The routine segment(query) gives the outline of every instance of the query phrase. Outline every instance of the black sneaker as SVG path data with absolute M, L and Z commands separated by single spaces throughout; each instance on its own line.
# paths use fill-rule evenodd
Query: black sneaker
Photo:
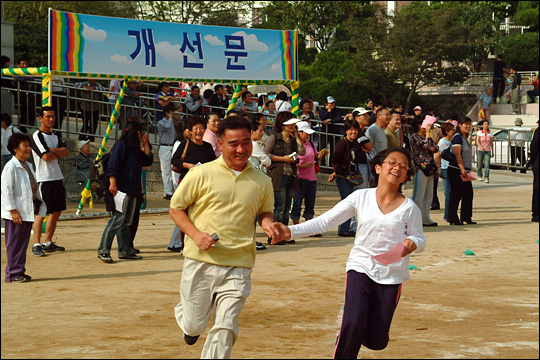
M 167 195 L 169 194 L 163 196 L 165 197 L 162 197 L 166 200 L 171 200 L 172 196 L 173 195 Z
M 38 246 L 33 246 L 32 251 L 34 256 L 42 257 L 45 256 L 45 253 L 43 252 L 42 245 L 36 245 Z
M 178 253 L 182 251 L 182 248 L 178 247 L 168 247 L 167 249 L 170 251 L 174 252 L 178 252 Z
M 295 244 L 296 243 L 295 240 L 285 240 L 285 243 L 288 244 Z
M 110 254 L 98 254 L 98 258 L 104 262 L 107 263 L 112 263 L 113 261 L 112 256 L 111 258 Z
M 265 246 L 260 242 L 256 242 L 256 249 L 259 250 L 264 250 L 268 248 Z
M 142 259 L 142 257 L 138 255 L 133 254 L 131 255 L 127 255 L 119 256 L 119 259 L 123 259 L 136 260 Z
M 194 345 L 197 341 L 199 337 L 200 336 L 191 336 L 184 334 L 184 338 L 185 342 L 189 345 Z
M 65 248 L 60 246 L 57 246 L 52 240 L 50 245 L 47 245 L 43 244 L 43 250 L 47 252 L 61 251 L 65 251 Z

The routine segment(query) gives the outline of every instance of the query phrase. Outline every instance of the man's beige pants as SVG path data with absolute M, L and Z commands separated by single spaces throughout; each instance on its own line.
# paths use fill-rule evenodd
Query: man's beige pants
M 178 324 L 184 333 L 190 336 L 198 336 L 204 332 L 212 312 L 214 313 L 214 324 L 209 332 L 201 355 L 201 359 L 230 359 L 232 348 L 238 336 L 238 319 L 246 300 L 250 294 L 251 288 L 251 275 L 252 269 L 245 268 L 220 266 L 185 258 L 180 289 L 181 302 L 175 307 L 175 314 Z

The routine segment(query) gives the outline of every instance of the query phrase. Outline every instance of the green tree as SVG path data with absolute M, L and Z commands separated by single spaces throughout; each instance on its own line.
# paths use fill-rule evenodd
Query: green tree
M 518 5 L 516 14 L 514 18 L 515 24 L 525 26 L 529 26 L 529 31 L 539 32 L 539 11 L 540 1 L 520 1 Z
M 112 16 L 118 17 L 119 13 L 129 17 L 130 14 L 129 9 L 125 9 L 122 2 L 82 1 L 3 1 L 4 13 L 5 19 L 15 23 L 14 30 L 14 44 L 15 60 L 11 64 L 16 64 L 20 59 L 25 58 L 28 62 L 29 66 L 38 67 L 47 65 L 48 47 L 48 9 L 71 12 L 95 15 Z
M 127 1 L 125 4 L 136 19 L 145 20 L 183 23 L 188 24 L 198 24 L 211 25 L 230 26 L 234 27 L 238 26 L 238 15 L 246 14 L 252 1 L 148 1 Z
M 404 109 L 407 113 L 413 94 L 424 85 L 436 84 L 440 85 L 463 82 L 468 74 L 468 70 L 462 64 L 467 55 L 464 45 L 470 41 L 470 30 L 458 20 L 461 13 L 459 8 L 442 6 L 438 7 L 429 6 L 424 2 L 413 2 L 412 4 L 404 8 L 392 18 L 392 24 L 384 41 L 380 43 L 377 53 L 381 61 L 386 62 L 386 68 L 396 80 L 400 80 L 405 84 L 409 84 L 410 89 Z
M 532 33 L 514 34 L 504 38 L 495 48 L 497 53 L 503 54 L 505 61 L 508 65 L 515 65 L 518 71 L 529 71 L 538 70 L 540 65 L 539 58 L 539 32 L 530 32 Z

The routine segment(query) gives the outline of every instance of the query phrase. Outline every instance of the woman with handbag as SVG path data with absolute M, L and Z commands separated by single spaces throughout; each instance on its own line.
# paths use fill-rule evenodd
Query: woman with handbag
M 316 174 L 320 172 L 319 161 L 328 153 L 328 149 L 324 149 L 319 153 L 314 145 L 313 141 L 309 140 L 311 134 L 315 132 L 311 127 L 309 123 L 305 121 L 301 121 L 296 124 L 300 138 L 306 149 L 306 155 L 298 157 L 300 161 L 297 166 L 300 184 L 300 189 L 296 191 L 293 197 L 293 204 L 291 214 L 291 218 L 294 224 L 298 224 L 300 220 L 302 202 L 306 202 L 303 216 L 306 221 L 311 219 L 315 216 L 314 209 L 316 196 L 317 178 Z M 314 236 L 320 238 L 321 233 Z
M 332 165 L 335 172 L 329 177 L 329 181 L 336 179 L 336 183 L 342 200 L 353 193 L 355 186 L 362 184 L 364 180 L 357 168 L 361 158 L 363 151 L 360 145 L 356 140 L 360 131 L 360 127 L 357 121 L 353 120 L 345 120 L 344 125 L 345 133 L 345 137 L 340 140 L 336 145 L 334 155 L 332 159 Z M 356 228 L 351 228 L 351 218 L 338 226 L 338 235 L 351 237 L 355 236 Z
M 306 152 L 304 145 L 300 139 L 295 125 L 300 121 L 291 112 L 281 111 L 276 117 L 274 134 L 269 137 L 265 145 L 264 151 L 270 158 L 272 162 L 268 169 L 268 174 L 271 178 L 274 191 L 274 220 L 288 226 L 289 218 L 289 213 L 294 192 L 298 190 L 299 186 L 297 164 L 298 162 L 297 155 L 305 156 Z M 281 242 L 275 245 L 284 245 L 286 242 Z M 268 243 L 271 244 L 271 239 L 268 239 Z
M 452 146 L 457 162 L 457 166 L 450 164 L 448 168 L 448 176 L 451 188 L 448 217 L 447 221 L 452 225 L 464 225 L 463 222 L 470 224 L 476 224 L 472 219 L 473 195 L 473 190 L 472 183 L 468 177 L 472 167 L 472 147 L 467 138 L 468 138 L 471 128 L 471 120 L 468 116 L 463 116 L 459 119 L 457 132 L 452 139 Z M 460 201 L 461 203 L 461 218 L 457 213 Z
M 439 151 L 438 146 L 431 137 L 431 124 L 427 122 L 421 124 L 417 121 L 412 121 L 411 124 L 414 134 L 410 137 L 410 144 L 413 162 L 417 170 L 416 171 L 414 185 L 413 200 L 421 210 L 423 226 L 438 226 L 438 224 L 431 219 L 429 215 L 430 208 L 433 197 L 434 176 L 438 169 L 433 155 Z
M 198 165 L 215 160 L 216 156 L 213 147 L 209 142 L 202 141 L 207 127 L 207 122 L 204 117 L 194 116 L 189 119 L 187 125 L 187 129 L 189 129 L 192 137 L 183 141 L 178 147 L 174 153 L 171 161 L 174 171 L 179 173 L 179 178 L 178 183 L 180 183 L 190 169 Z M 176 225 L 167 249 L 173 252 L 181 252 L 183 249 L 183 239 L 184 235 Z

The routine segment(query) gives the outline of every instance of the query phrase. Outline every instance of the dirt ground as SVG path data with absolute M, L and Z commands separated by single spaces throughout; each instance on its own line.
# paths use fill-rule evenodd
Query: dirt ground
M 375 352 L 362 348 L 358 357 L 366 358 L 539 358 L 539 224 L 530 222 L 532 175 L 510 175 L 500 172 L 491 176 L 492 184 L 475 182 L 474 218 L 479 224 L 460 227 L 450 226 L 442 220 L 443 211 L 432 211 L 432 218 L 441 225 L 436 228 L 425 228 L 427 246 L 424 253 L 412 256 L 411 262 L 420 269 L 411 271 L 412 278 L 404 284 L 402 294 L 390 332 L 390 343 L 385 350 Z M 68 248 L 64 253 L 53 253 L 41 258 L 34 257 L 28 248 L 27 272 L 34 280 L 25 284 L 1 284 L 1 358 L 199 358 L 207 334 L 194 346 L 186 345 L 174 318 L 173 307 L 179 302 L 179 288 L 183 257 L 166 249 L 173 226 L 168 214 L 142 216 L 136 243 L 142 252 L 143 261 L 117 260 L 116 246 L 113 251 L 114 264 L 105 264 L 98 259 L 96 250 L 107 218 L 61 221 L 56 232 L 57 243 Z M 233 358 L 331 358 L 339 324 L 344 292 L 345 264 L 353 239 L 337 237 L 335 228 L 320 238 L 299 239 L 295 245 L 275 246 L 259 252 L 252 278 L 252 291 L 240 319 L 240 334 L 232 354 Z M 316 211 L 319 215 L 338 201 L 338 193 L 325 192 L 318 195 Z M 6 266 L 5 243 L 2 235 L 2 270 Z M 476 256 L 463 255 L 466 249 L 472 250 Z M 263 233 L 258 228 L 258 239 L 264 241 Z M 412 197 L 410 188 L 405 194 Z

